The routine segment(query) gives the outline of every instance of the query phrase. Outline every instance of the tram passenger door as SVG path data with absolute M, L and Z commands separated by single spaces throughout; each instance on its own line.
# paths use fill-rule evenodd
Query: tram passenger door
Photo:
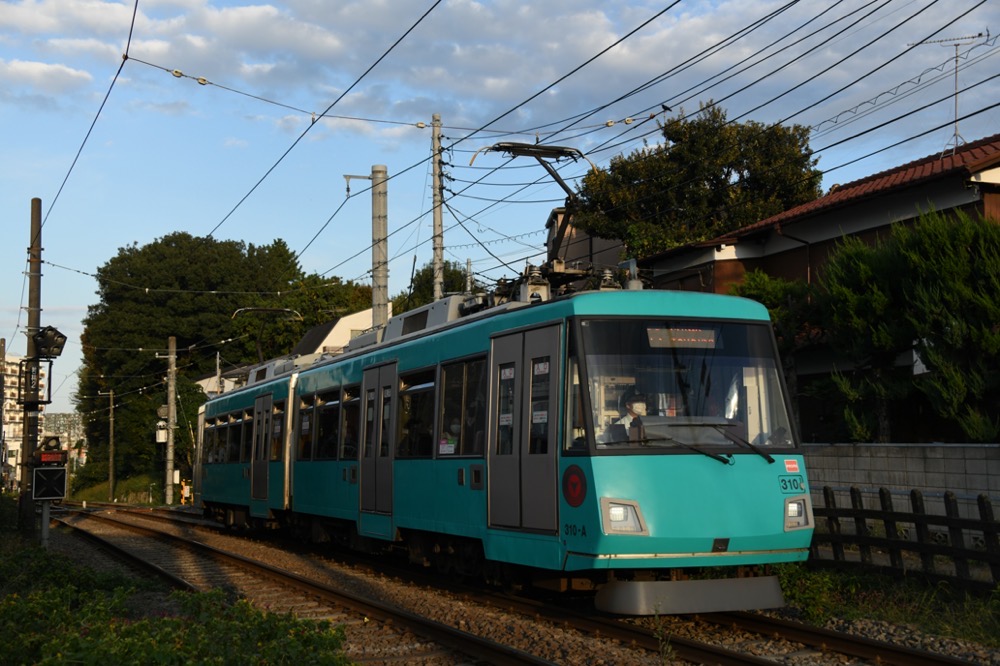
M 491 432 L 489 456 L 489 520 L 491 526 L 550 532 L 557 531 L 557 481 L 556 442 L 559 378 L 559 325 L 494 338 L 490 378 L 495 402 L 491 411 Z
M 269 436 L 271 429 L 272 395 L 268 394 L 257 398 L 254 405 L 253 426 L 253 449 L 251 467 L 251 498 L 255 500 L 267 500 L 268 494 Z
M 361 512 L 392 514 L 392 477 L 394 418 L 393 403 L 396 397 L 397 375 L 395 363 L 367 369 L 364 373 L 362 392 L 364 421 L 363 446 L 361 453 L 360 474 Z

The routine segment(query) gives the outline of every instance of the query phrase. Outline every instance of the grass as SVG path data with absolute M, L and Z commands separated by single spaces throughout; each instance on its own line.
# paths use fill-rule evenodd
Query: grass
M 806 620 L 815 624 L 822 624 L 832 618 L 847 620 L 866 619 L 913 626 L 931 635 L 965 640 L 993 648 L 1000 648 L 1000 585 L 989 595 L 978 595 L 962 591 L 944 583 L 932 585 L 916 576 L 901 579 L 863 571 L 837 571 L 800 564 L 778 566 L 778 573 L 787 604 Z
M 349 663 L 343 654 L 344 630 L 329 623 L 300 620 L 290 615 L 262 612 L 243 600 L 227 599 L 222 592 L 199 593 L 173 592 L 167 605 L 143 603 L 156 584 L 81 567 L 65 557 L 48 552 L 10 527 L 16 520 L 15 497 L 0 495 L 0 635 L 6 637 L 0 661 L 4 663 L 44 665 L 141 663 L 182 666 L 187 664 L 242 665 L 304 665 Z
M 122 480 L 116 482 L 114 496 L 117 501 L 132 504 L 159 505 L 164 503 L 164 481 L 163 477 L 155 478 L 148 475 L 142 475 Z M 105 502 L 109 501 L 108 483 L 105 481 L 92 486 L 71 492 L 69 498 L 76 501 Z M 180 495 L 180 486 L 175 486 L 174 498 L 175 503 L 179 501 Z

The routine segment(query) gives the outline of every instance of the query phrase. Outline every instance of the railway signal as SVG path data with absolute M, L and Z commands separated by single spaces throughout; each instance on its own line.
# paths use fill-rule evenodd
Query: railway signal
M 60 438 L 51 436 L 46 438 L 34 453 L 32 459 L 33 470 L 32 491 L 32 497 L 34 501 L 62 499 L 65 497 L 67 476 L 66 470 L 67 452 L 61 448 Z

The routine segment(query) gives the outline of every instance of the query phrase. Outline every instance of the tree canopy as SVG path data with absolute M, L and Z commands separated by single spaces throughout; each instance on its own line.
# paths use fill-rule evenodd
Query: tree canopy
M 414 273 L 411 281 L 410 288 L 392 297 L 393 314 L 398 314 L 432 302 L 434 293 L 434 283 L 433 262 L 428 262 Z M 465 269 L 460 263 L 446 260 L 443 263 L 443 294 L 464 292 L 466 288 L 466 274 Z M 473 288 L 477 289 L 481 286 L 476 284 Z
M 913 225 L 896 224 L 890 237 L 870 247 L 856 239 L 845 240 L 820 273 L 820 309 L 825 315 L 826 339 L 852 364 L 837 374 L 837 385 L 848 400 L 845 416 L 855 439 L 890 441 L 888 404 L 922 396 L 940 419 L 958 426 L 968 441 L 994 441 L 1000 433 L 1000 420 L 996 408 L 1000 395 L 1000 240 L 1000 226 L 995 221 L 971 217 L 959 211 L 949 217 L 935 212 L 925 214 Z
M 808 145 L 809 128 L 802 126 L 766 125 L 752 121 L 741 123 L 727 121 L 725 111 L 711 103 L 702 106 L 699 113 L 687 119 L 683 111 L 661 123 L 664 143 L 641 148 L 626 156 L 613 158 L 607 169 L 588 172 L 579 186 L 573 224 L 594 236 L 623 241 L 626 255 L 640 259 L 677 246 L 707 240 L 751 224 L 820 196 L 821 172 L 815 168 L 817 161 Z
M 308 328 L 334 317 L 370 307 L 370 287 L 303 274 L 293 253 L 281 239 L 264 246 L 172 233 L 146 245 L 124 247 L 97 271 L 98 301 L 88 308 L 83 331 L 84 367 L 80 370 L 76 408 L 88 417 L 89 461 L 108 463 L 110 393 L 114 391 L 116 466 L 121 476 L 154 470 L 163 461 L 163 452 L 154 445 L 156 409 L 165 403 L 166 350 L 169 337 L 176 337 L 178 378 L 178 438 L 178 464 L 182 468 L 194 434 L 193 424 L 204 395 L 192 380 L 215 373 L 217 361 L 225 369 L 288 353 Z

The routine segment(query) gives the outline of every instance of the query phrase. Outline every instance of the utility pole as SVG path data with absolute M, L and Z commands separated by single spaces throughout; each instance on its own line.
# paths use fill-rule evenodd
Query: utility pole
M 115 454 L 114 437 L 114 414 L 115 410 L 114 395 L 114 390 L 112 389 L 106 392 L 99 391 L 98 396 L 109 396 L 109 450 L 108 473 L 108 502 L 114 502 L 115 470 L 114 458 Z
M 387 207 L 387 166 L 375 164 L 372 168 L 372 230 L 373 237 L 372 252 L 373 274 L 373 326 L 377 328 L 384 327 L 388 319 L 388 286 Z
M 26 359 L 24 364 L 25 380 L 23 427 L 20 461 L 20 482 L 19 513 L 21 529 L 30 533 L 35 532 L 34 507 L 31 490 L 32 475 L 29 463 L 38 444 L 39 396 L 39 359 L 36 351 L 35 336 L 40 331 L 41 291 L 41 198 L 31 198 L 30 243 L 28 250 L 28 303 Z
M 174 436 L 176 425 L 176 337 L 171 335 L 168 339 L 168 371 L 167 394 L 168 421 L 166 459 L 165 502 L 169 507 L 173 503 L 174 451 Z
M 440 133 L 441 135 L 441 121 L 440 114 L 432 114 L 432 155 L 433 221 L 433 297 L 436 302 L 443 297 L 444 272 L 443 263 L 443 237 L 441 172 L 442 166 Z
M 372 328 L 380 328 L 386 325 L 388 318 L 388 292 L 387 203 L 387 167 L 383 165 L 372 165 L 371 176 L 351 175 L 344 175 L 347 185 L 347 194 L 350 195 L 350 179 L 364 179 L 372 181 L 372 312 Z

